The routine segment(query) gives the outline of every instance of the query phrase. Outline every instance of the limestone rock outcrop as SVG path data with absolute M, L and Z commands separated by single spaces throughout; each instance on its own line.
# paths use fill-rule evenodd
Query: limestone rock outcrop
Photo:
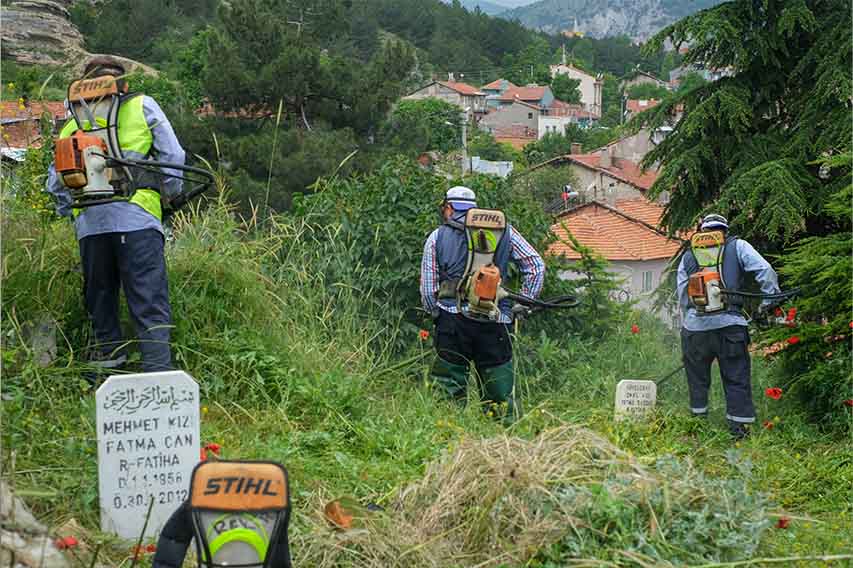
M 4 59 L 9 59 L 23 64 L 62 65 L 77 60 L 86 55 L 83 45 L 83 36 L 71 21 L 68 9 L 72 0 L 26 0 L 20 1 L 4 2 L 2 8 L 0 34 Z
M 63 554 L 57 549 L 47 529 L 37 521 L 21 500 L 14 496 L 4 480 L 0 480 L 0 566 L 19 568 L 68 568 L 70 564 Z

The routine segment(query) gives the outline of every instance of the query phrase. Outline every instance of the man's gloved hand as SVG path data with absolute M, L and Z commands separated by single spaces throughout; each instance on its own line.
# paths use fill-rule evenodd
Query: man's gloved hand
M 531 313 L 531 309 L 527 306 L 520 304 L 514 304 L 511 310 L 512 317 L 514 321 L 519 319 L 519 321 L 523 320 Z

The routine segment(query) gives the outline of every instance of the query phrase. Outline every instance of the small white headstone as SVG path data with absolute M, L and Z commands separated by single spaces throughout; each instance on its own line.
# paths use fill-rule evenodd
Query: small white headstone
M 645 380 L 623 380 L 618 383 L 616 390 L 615 405 L 615 417 L 617 421 L 629 417 L 643 417 L 649 413 L 654 409 L 656 401 L 656 389 L 657 385 L 653 381 Z
M 145 537 L 156 536 L 175 509 L 187 498 L 192 469 L 199 461 L 200 451 L 199 388 L 193 378 L 183 371 L 110 376 L 96 392 L 99 489 L 101 516 L 101 530 L 128 539 L 137 539 L 142 531 L 149 504 L 154 499 Z

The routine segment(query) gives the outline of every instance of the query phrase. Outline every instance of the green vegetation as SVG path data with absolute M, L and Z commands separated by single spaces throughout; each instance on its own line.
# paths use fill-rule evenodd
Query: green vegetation
M 0 84 L 0 97 L 4 101 L 16 101 L 22 98 L 26 100 L 62 100 L 65 96 L 68 80 L 66 70 L 60 67 L 34 66 L 23 66 L 4 59 L 2 64 L 3 70 L 2 84 Z
M 580 84 L 580 80 L 571 78 L 567 75 L 556 75 L 551 82 L 551 88 L 555 98 L 564 102 L 574 104 L 581 104 L 581 94 L 579 88 Z
M 505 560 L 529 558 L 532 566 L 559 566 L 571 558 L 608 559 L 620 565 L 681 565 L 752 557 L 845 553 L 852 519 L 842 496 L 853 479 L 853 471 L 842 442 L 808 425 L 794 403 L 763 398 L 762 389 L 774 385 L 760 360 L 756 365 L 755 393 L 761 415 L 774 418 L 775 427 L 732 449 L 719 409 L 708 426 L 686 417 L 684 384 L 676 378 L 661 388 L 659 414 L 650 423 L 612 423 L 611 412 L 615 383 L 624 377 L 660 377 L 679 364 L 676 339 L 651 318 L 623 310 L 613 311 L 609 324 L 586 320 L 576 330 L 557 314 L 545 328 L 530 320 L 516 334 L 516 357 L 526 417 L 510 431 L 518 479 L 497 480 L 507 473 L 502 428 L 472 406 L 459 410 L 422 386 L 432 349 L 402 315 L 414 296 L 412 281 L 422 232 L 400 225 L 379 234 L 377 244 L 396 234 L 410 256 L 387 259 L 406 269 L 399 277 L 377 263 L 385 252 L 366 250 L 352 224 L 358 217 L 328 218 L 324 212 L 337 198 L 368 192 L 367 203 L 407 187 L 430 197 L 385 211 L 392 219 L 408 217 L 412 206 L 427 227 L 440 184 L 419 171 L 390 166 L 362 184 L 328 181 L 298 216 L 273 218 L 263 225 L 238 223 L 220 204 L 195 217 L 179 216 L 167 254 L 177 328 L 173 334 L 178 363 L 200 381 L 203 395 L 202 438 L 222 444 L 224 457 L 279 459 L 290 468 L 296 510 L 291 533 L 295 559 L 312 566 L 379 566 L 404 553 L 414 567 L 461 548 L 476 558 L 494 558 L 495 549 L 487 535 L 500 533 Z M 80 283 L 73 237 L 66 221 L 39 222 L 37 212 L 7 203 L 11 214 L 4 217 L 4 308 L 4 452 L 15 451 L 15 486 L 23 493 L 40 518 L 57 527 L 72 516 L 86 528 L 88 542 L 105 540 L 98 532 L 93 394 L 84 389 L 80 351 L 88 335 L 78 296 Z M 337 536 L 317 516 L 325 501 L 341 496 L 382 505 L 386 511 L 370 518 L 367 534 Z M 36 365 L 21 333 L 27 321 L 45 311 L 55 318 L 61 331 L 60 358 L 46 369 Z M 472 474 L 478 483 L 461 483 L 470 493 L 445 493 L 442 511 L 456 515 L 434 526 L 421 512 L 435 486 Z M 456 523 L 474 522 L 477 511 L 494 513 L 476 518 L 482 529 L 462 541 L 442 532 Z M 515 514 L 542 508 L 571 515 L 572 522 L 552 524 L 557 517 L 536 517 L 543 528 Z M 100 562 L 115 564 L 128 560 L 128 548 L 108 539 Z M 492 509 L 470 508 L 470 499 L 495 490 Z M 788 530 L 770 528 L 783 516 L 791 518 Z M 584 473 L 571 482 L 561 475 L 575 468 Z M 536 491 L 540 475 L 555 491 Z M 633 487 L 635 474 L 646 480 L 643 492 Z M 534 546 L 525 545 L 523 534 L 538 534 Z M 578 424 L 598 432 L 574 431 L 565 424 Z M 418 493 L 401 493 L 410 484 L 419 484 Z M 434 550 L 421 549 L 429 534 Z M 353 212 L 371 211 L 355 202 Z
M 754 389 L 760 415 L 775 425 L 733 448 L 719 409 L 709 425 L 686 417 L 684 380 L 678 376 L 660 387 L 659 412 L 649 423 L 613 423 L 611 406 L 619 378 L 662 377 L 680 364 L 677 339 L 652 318 L 611 302 L 603 262 L 590 256 L 584 263 L 585 280 L 569 285 L 586 300 L 578 314 L 543 314 L 521 324 L 513 340 L 525 417 L 507 433 L 472 404 L 460 410 L 423 386 L 432 354 L 430 342 L 418 338 L 427 320 L 417 307 L 416 277 L 423 237 L 436 222 L 435 207 L 447 183 L 404 161 L 388 164 L 371 175 L 320 180 L 311 194 L 295 200 L 294 214 L 241 221 L 226 206 L 227 190 L 196 214 L 179 214 L 167 252 L 173 310 L 178 315 L 173 337 L 177 364 L 199 380 L 203 396 L 202 438 L 222 445 L 224 457 L 280 459 L 291 471 L 295 512 L 291 534 L 296 561 L 314 566 L 383 566 L 404 555 L 417 567 L 460 552 L 496 563 L 560 566 L 570 559 L 606 559 L 618 565 L 683 565 L 755 557 L 848 553 L 853 527 L 844 494 L 853 480 L 853 468 L 841 438 L 811 425 L 793 398 L 774 401 L 761 394 L 774 383 L 774 366 L 756 359 Z M 128 548 L 98 533 L 94 399 L 82 380 L 82 352 L 91 339 L 81 303 L 77 253 L 70 225 L 7 195 L 4 199 L 4 397 L 3 462 L 15 451 L 14 483 L 41 518 L 56 527 L 72 517 L 83 525 L 89 542 L 106 542 L 99 561 L 112 565 L 128 559 Z M 479 177 L 467 180 L 486 206 L 500 206 L 541 251 L 548 241 L 546 217 L 529 192 L 538 186 Z M 367 518 L 368 533 L 337 535 L 317 515 L 326 501 L 339 497 L 377 503 L 386 509 Z M 46 314 L 58 324 L 59 358 L 48 367 L 37 366 L 25 335 L 29 323 Z M 467 492 L 442 493 L 443 522 L 422 513 L 424 500 L 453 481 Z M 550 271 L 545 294 L 565 293 L 554 264 Z M 478 529 L 461 540 L 446 531 L 470 523 Z M 772 528 L 782 516 L 791 519 L 788 530 Z M 471 508 L 471 496 L 495 496 Z M 713 401 L 723 399 L 716 380 Z M 516 462 L 501 456 L 508 446 Z M 506 556 L 496 556 L 495 537 Z
M 446 152 L 462 147 L 461 126 L 462 114 L 459 107 L 436 98 L 428 98 L 420 100 L 403 100 L 396 105 L 383 126 L 380 138 L 389 146 L 404 154 L 416 156 L 422 152 L 432 150 Z
M 691 228 L 699 214 L 717 209 L 780 268 L 783 286 L 803 289 L 792 325 L 754 335 L 753 392 L 760 422 L 749 439 L 734 445 L 726 429 L 719 378 L 714 376 L 710 422 L 688 417 L 683 372 L 660 384 L 656 414 L 646 422 L 613 422 L 615 383 L 624 378 L 662 379 L 681 365 L 678 336 L 651 316 L 612 300 L 617 284 L 604 261 L 569 237 L 582 256 L 572 282 L 557 278 L 566 265 L 549 258 L 544 295 L 578 293 L 584 304 L 570 312 L 542 312 L 514 327 L 513 343 L 523 418 L 508 431 L 481 413 L 474 393 L 465 409 L 443 400 L 426 385 L 433 341 L 418 334 L 432 325 L 420 306 L 416 283 L 424 238 L 439 223 L 436 209 L 447 186 L 461 182 L 425 172 L 411 159 L 424 150 L 458 151 L 461 141 L 459 109 L 440 100 L 394 102 L 435 71 L 456 71 L 458 79 L 478 84 L 501 76 L 521 84 L 547 80 L 561 41 L 436 0 L 373 0 L 358 2 L 250 0 L 226 4 L 109 0 L 73 8 L 91 45 L 159 65 L 160 77 L 131 76 L 130 83 L 161 100 L 190 154 L 202 155 L 218 168 L 217 194 L 175 218 L 167 247 L 176 363 L 201 383 L 203 441 L 220 443 L 225 458 L 278 460 L 290 468 L 294 508 L 291 540 L 297 566 L 625 566 L 819 566 L 828 554 L 853 560 L 853 485 L 850 321 L 853 310 L 851 221 L 850 16 L 842 2 L 763 4 L 761 17 L 751 1 L 737 0 L 691 17 L 665 30 L 643 54 L 625 38 L 565 40 L 574 62 L 605 75 L 602 126 L 546 136 L 519 153 L 471 130 L 468 150 L 485 158 L 516 160 L 518 172 L 506 180 L 474 175 L 464 179 L 485 207 L 499 207 L 540 252 L 551 244 L 553 219 L 544 211 L 575 178 L 569 167 L 523 169 L 581 145 L 588 152 L 623 133 L 618 78 L 638 66 L 661 74 L 683 60 L 660 50 L 664 37 L 691 42 L 683 63 L 732 68 L 734 75 L 707 84 L 696 73 L 630 127 L 661 125 L 675 105 L 684 104 L 684 121 L 647 159 L 663 166 L 654 192 L 670 192 L 665 222 L 672 232 Z M 49 143 L 2 176 L 2 463 L 6 474 L 40 519 L 57 528 L 73 518 L 82 525 L 88 544 L 104 543 L 97 560 L 106 565 L 130 564 L 128 547 L 99 532 L 94 396 L 82 378 L 91 331 L 80 295 L 79 257 L 70 223 L 55 218 L 41 189 L 50 155 Z M 336 497 L 385 508 L 366 515 L 364 531 L 334 532 L 322 517 L 323 505 Z M 59 351 L 53 363 L 41 367 L 28 337 L 35 321 L 55 321 Z M 38 93 L 53 71 L 4 64 L 4 98 L 12 77 L 21 93 Z M 139 28 L 151 31 L 151 41 L 126 46 Z M 555 79 L 551 87 L 568 98 L 575 86 Z M 782 388 L 781 401 L 764 396 L 770 387 Z

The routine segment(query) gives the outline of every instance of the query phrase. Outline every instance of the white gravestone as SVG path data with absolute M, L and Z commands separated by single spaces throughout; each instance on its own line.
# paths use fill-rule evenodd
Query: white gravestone
M 653 411 L 656 401 L 656 390 L 657 386 L 655 382 L 647 380 L 623 380 L 618 383 L 616 390 L 615 405 L 615 417 L 617 421 L 628 417 L 643 417 Z
M 200 456 L 199 387 L 192 377 L 181 371 L 110 376 L 96 392 L 99 489 L 101 516 L 101 530 L 128 539 L 137 539 L 142 531 L 149 504 L 154 499 L 145 537 L 156 536 L 171 514 L 188 496 L 191 473 Z

